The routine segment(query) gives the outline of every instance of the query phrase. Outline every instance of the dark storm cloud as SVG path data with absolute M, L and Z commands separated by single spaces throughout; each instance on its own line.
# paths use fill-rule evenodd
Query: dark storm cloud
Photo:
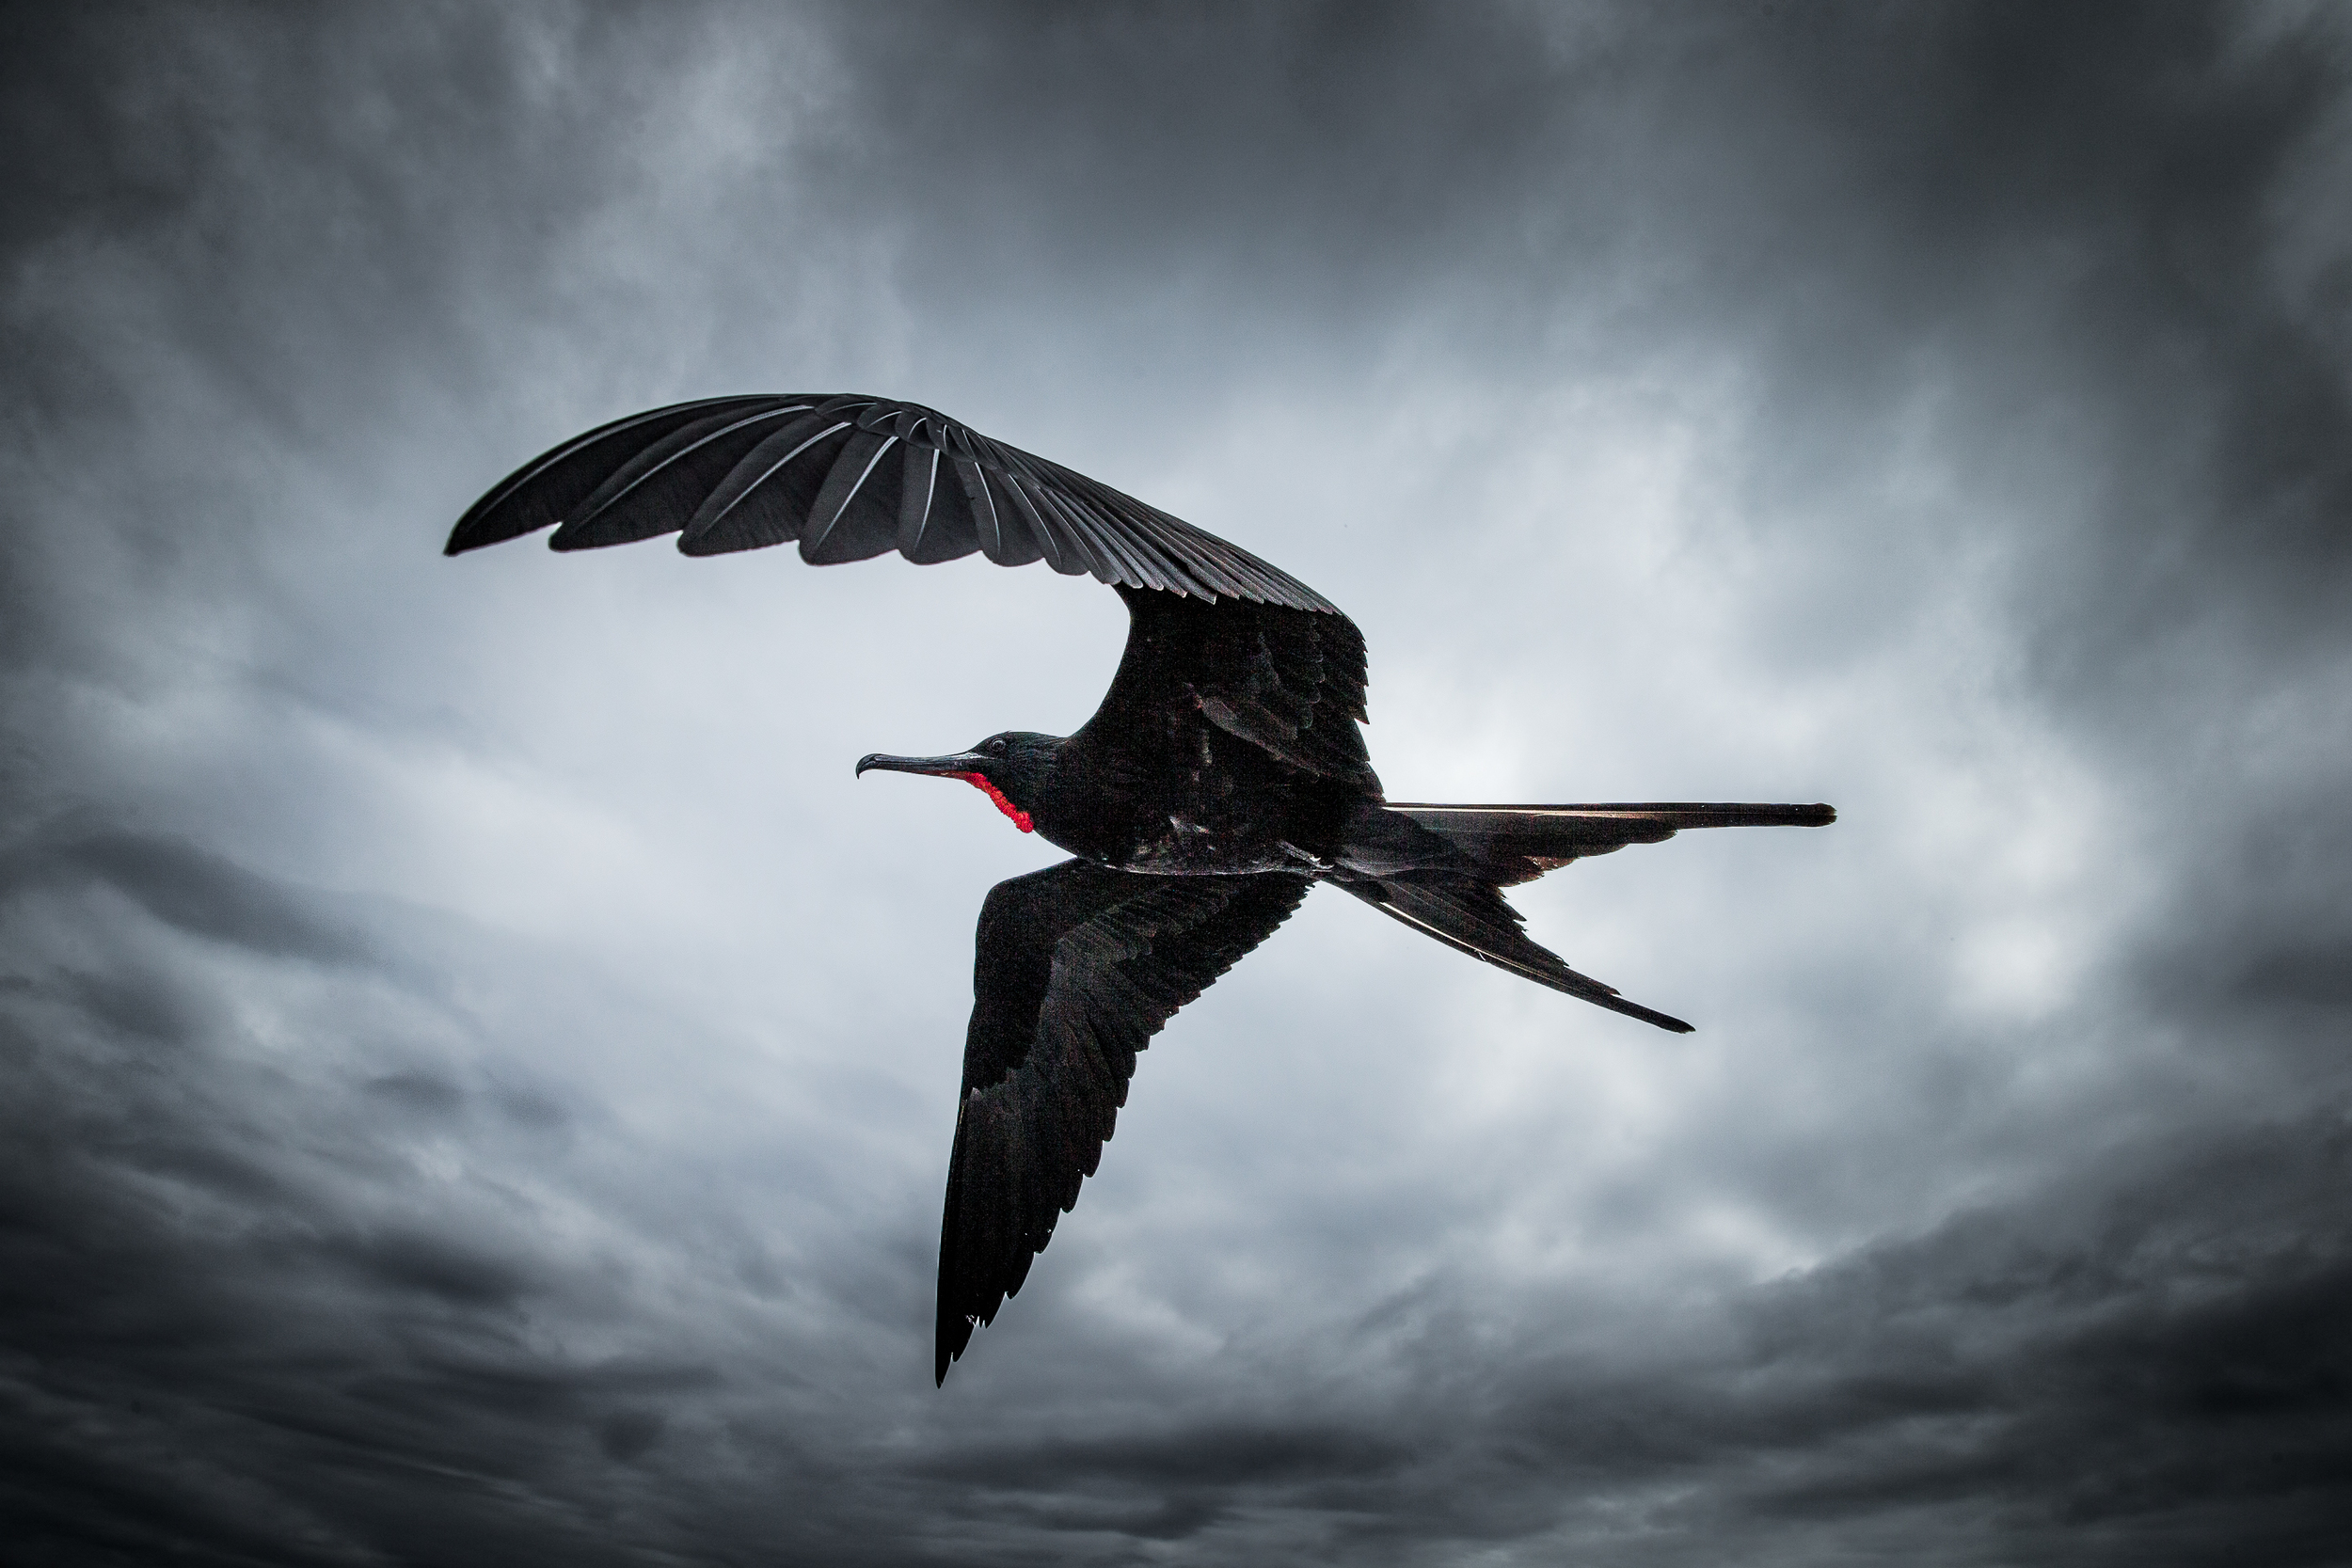
M 478 275 L 544 270 L 535 235 L 624 179 L 580 133 L 583 121 L 627 107 L 628 92 L 607 78 L 548 83 L 536 103 L 520 53 L 530 30 L 485 11 L 415 12 L 299 23 L 267 7 L 126 7 L 12 12 L 9 59 L 11 299 L 5 320 L 13 391 L 11 467 L 40 484 L 12 498 L 13 510 L 104 506 L 103 479 L 137 486 L 150 505 L 110 517 L 104 533 L 141 572 L 225 584 L 259 576 L 233 469 L 262 442 L 342 453 L 346 483 L 371 484 L 364 431 L 401 401 L 445 399 L 501 338 L 466 330 L 457 293 Z M 24 580 L 11 592 L 8 621 L 28 657 L 105 662 L 110 605 L 57 598 L 56 581 Z M 475 149 L 523 155 L 539 170 L 525 189 L 486 175 Z M 200 383 L 207 409 L 155 406 L 155 388 Z M 92 542 L 24 526 L 34 547 L 68 556 Z M 403 353 L 428 321 L 431 355 Z M 252 589 L 219 588 L 224 611 Z
M 2340 167 L 2344 40 L 2295 13 L 2151 5 L 2119 17 L 2093 7 L 1984 6 L 1892 13 L 1841 40 L 1808 37 L 1777 63 L 1823 121 L 1855 128 L 1842 260 L 1860 262 L 1836 279 L 1881 334 L 1866 365 L 1882 368 L 1903 336 L 1949 351 L 1953 333 L 1985 333 L 1963 394 L 1983 447 L 2028 456 L 2055 427 L 2095 457 L 2107 487 L 2093 502 L 2094 527 L 2043 542 L 2023 598 L 2074 680 L 2111 691 L 2117 667 L 2198 616 L 2228 614 L 2273 623 L 2240 628 L 2260 639 L 2293 635 L 2342 597 L 2352 476 L 2341 433 L 2351 423 L 2339 279 L 2348 258 L 2342 216 L 2320 204 L 2327 169 Z M 1837 398 L 1827 410 L 1869 425 L 1857 399 Z
M 0 857 L 0 897 L 5 897 L 20 884 L 61 880 L 91 880 L 113 888 L 160 920 L 187 932 L 277 957 L 298 957 L 331 962 L 356 960 L 366 955 L 358 936 L 277 885 L 198 847 L 163 837 L 103 830 L 75 836 L 53 831 Z
M 712 1385 L 707 1366 L 571 1355 L 531 1341 L 533 1304 L 583 1291 L 534 1236 L 530 1216 L 453 1197 L 417 1171 L 412 1119 L 442 1124 L 479 1096 L 413 1070 L 361 1084 L 306 1081 L 239 1056 L 217 994 L 190 1011 L 154 1005 L 130 1021 L 119 998 L 215 989 L 165 944 L 107 940 L 56 876 L 14 879 L 5 913 L 40 921 L 56 946 L 115 949 L 103 971 L 17 977 L 6 1046 L 11 1088 L 0 1112 L 0 1315 L 8 1326 L 0 1386 L 8 1462 L 0 1506 L 23 1560 L 69 1562 L 171 1554 L 204 1560 L 305 1562 L 435 1559 L 495 1549 L 518 1560 L 604 1560 L 607 1549 L 573 1506 L 516 1508 L 516 1497 L 595 1453 L 635 1461 L 660 1443 L 662 1404 Z M 345 957 L 331 923 L 295 918 L 296 898 L 218 859 L 118 836 L 70 843 L 53 861 L 117 869 L 132 886 L 164 886 L 157 920 L 207 939 L 246 939 L 264 964 Z M 246 996 L 271 989 L 267 968 L 235 973 Z M 418 1486 L 437 1495 L 430 1511 L 413 1506 Z
M 1986 5 L 1589 9 L 1391 7 L 290 11 L 154 7 L 8 13 L 7 201 L 8 811 L 0 860 L 0 1512 L 29 1561 L 1129 1560 L 1171 1546 L 1192 1560 L 1721 1561 L 2339 1561 L 2352 1282 L 2344 1220 L 2346 812 L 2327 691 L 2346 656 L 2346 43 L 2325 11 Z M 340 847 L 368 788 L 453 749 L 526 777 L 511 836 L 571 802 L 484 739 L 499 710 L 450 708 L 515 670 L 652 657 L 481 625 L 395 574 L 481 482 L 588 420 L 741 378 L 840 379 L 943 402 L 1000 434 L 990 401 L 1128 463 L 1164 462 L 1235 399 L 1304 404 L 1379 381 L 1530 408 L 1565 366 L 1621 376 L 1731 374 L 1740 444 L 1708 466 L 1739 503 L 1705 548 L 1762 542 L 1738 647 L 1786 667 L 1881 657 L 1974 546 L 1999 562 L 1994 617 L 2026 706 L 2082 739 L 2153 890 L 2081 1006 L 2017 1030 L 2060 1065 L 2094 1053 L 2121 1084 L 2085 1114 L 2045 1110 L 1897 980 L 1783 1001 L 1835 1076 L 1840 1041 L 1929 1064 L 1842 1101 L 1869 1124 L 1758 1134 L 1786 1106 L 1730 1106 L 1688 1164 L 1740 1170 L 1837 1240 L 1828 1259 L 1763 1285 L 1670 1268 L 1630 1286 L 1509 1276 L 1447 1246 L 1455 1168 L 1320 1171 L 1233 1163 L 1133 1111 L 1081 1217 L 1111 1216 L 1144 1154 L 1201 1211 L 1196 1253 L 1098 1268 L 1116 1243 L 1074 1222 L 945 1396 L 910 1404 L 936 1193 L 900 1194 L 898 1150 L 940 1131 L 854 1067 L 904 981 L 828 963 L 823 920 L 794 927 L 854 1018 L 788 1017 L 847 1064 L 751 1108 L 760 1152 L 730 1166 L 663 1092 L 742 1026 L 625 989 L 645 930 L 570 964 L 484 919 L 326 891 L 390 879 Z M 1422 602 L 1474 505 L 1279 557 L 1358 608 Z M 303 727 L 381 744 L 244 775 L 177 736 L 276 743 Z M 1965 478 L 1960 508 L 1904 512 L 1872 485 L 1920 422 L 1930 464 Z M 1948 1191 L 1912 1231 L 1850 1234 L 1857 1187 Z M 1694 1199 L 1657 1180 L 1592 1204 L 1628 1246 Z M 1203 1360 L 1181 1308 L 1205 1298 L 1264 1319 Z M 1221 1228 L 1218 1204 L 1331 1212 L 1319 1234 Z M 1248 990 L 1271 1041 L 1311 1038 L 1303 1005 Z M 1478 628 L 1448 624 L 1375 648 L 1397 671 Z M 1247 972 L 1185 1018 L 1202 1057 Z M 907 910 L 871 945 L 925 952 L 928 912 Z M 1307 462 L 1390 465 L 1374 429 Z M 1223 1266 L 1285 1282 L 1217 1298 Z M 639 922 L 685 917 L 650 887 Z
M 2079 1555 L 2084 1560 L 2328 1560 L 2341 1546 L 2333 1462 L 2352 1419 L 2352 1338 L 2344 1330 L 2352 1263 L 2337 1200 L 2352 1148 L 2339 1115 L 2182 1147 L 2137 1147 L 2026 1204 L 1965 1213 L 1921 1240 L 1883 1244 L 1736 1304 L 1728 1355 L 1629 1388 L 1599 1368 L 1521 1405 L 1517 1424 L 1561 1468 L 1649 1482 L 1715 1470 L 1726 1528 L 1755 1537 L 1906 1514 L 1956 1531 L 1983 1528 L 2022 1558 Z

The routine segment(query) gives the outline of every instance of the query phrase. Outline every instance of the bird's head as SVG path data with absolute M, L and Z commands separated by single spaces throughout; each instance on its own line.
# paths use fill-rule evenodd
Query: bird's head
M 910 757 L 872 752 L 858 761 L 856 774 L 877 769 L 962 779 L 986 792 L 999 808 L 1023 832 L 1035 831 L 1030 815 L 1064 738 L 1030 732 L 1002 732 L 962 752 L 934 757 Z

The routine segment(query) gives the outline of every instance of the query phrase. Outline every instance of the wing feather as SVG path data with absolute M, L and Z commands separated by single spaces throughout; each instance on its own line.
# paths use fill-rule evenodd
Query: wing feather
M 1041 514 L 1026 484 L 1017 473 L 1003 480 L 1003 489 L 1009 499 L 1021 525 L 1037 543 L 1049 567 L 1064 575 L 1078 575 L 1088 572 L 1091 565 L 1072 541 L 1060 535 Z
M 895 435 L 862 427 L 849 437 L 826 476 L 799 540 L 799 552 L 810 564 L 832 564 L 870 558 L 895 546 L 899 511 L 896 494 L 884 497 L 885 484 L 875 483 L 886 456 L 900 439 Z
M 1026 564 L 1041 558 L 1043 551 L 1031 531 L 1027 529 L 1010 494 L 1014 487 L 1010 478 L 976 462 L 959 465 L 960 472 L 967 474 L 967 485 L 975 494 L 975 512 L 985 504 L 989 523 L 981 534 L 982 550 L 997 564 L 1010 566 Z
M 927 524 L 921 546 L 907 557 L 921 564 L 960 558 L 983 549 L 971 500 L 958 476 L 953 459 L 943 452 L 930 452 L 934 465 L 931 490 L 931 520 Z M 910 447 L 910 461 L 924 449 Z
M 900 501 L 897 545 L 901 555 L 920 564 L 931 559 L 930 543 L 934 518 L 939 515 L 935 506 L 940 451 L 908 443 L 901 448 Z
M 853 422 L 837 412 L 820 409 L 778 431 L 746 454 L 704 501 L 680 535 L 679 549 L 690 556 L 707 556 L 769 546 L 798 538 L 835 457 L 850 437 Z
M 1132 587 L 1168 592 L 1171 581 L 1140 551 L 1113 516 L 1075 496 L 1060 496 L 1049 491 L 1042 493 L 1067 516 L 1072 527 L 1086 539 L 1095 556 L 1111 567 L 1112 580 Z
M 1120 665 L 1099 709 L 1077 738 L 1098 748 L 1153 743 L 1168 715 L 1195 708 L 1207 722 L 1305 773 L 1343 782 L 1377 798 L 1381 790 L 1358 724 L 1364 715 L 1365 671 L 1362 639 L 1347 616 L 1237 600 L 1217 603 L 1121 587 L 1131 613 L 1130 634 Z
M 936 1370 L 938 1377 L 1025 1280 L 1032 1259 L 1049 1242 L 1058 1214 L 1070 1211 L 1112 1133 L 1140 1052 L 1172 1015 L 1280 925 L 1303 899 L 1310 883 L 1298 875 L 1175 879 L 1125 874 L 1075 860 L 997 885 L 984 904 L 977 929 L 974 1011 L 967 1037 L 963 1086 L 944 1207 L 939 1277 Z
M 692 554 L 700 543 L 721 528 L 729 531 L 726 548 L 747 548 L 796 537 L 803 515 L 801 509 L 777 503 L 782 492 L 778 480 L 787 466 L 803 455 L 820 440 L 845 429 L 849 421 L 823 408 L 812 408 L 765 436 L 707 496 L 683 531 L 679 548 Z
M 1024 485 L 1025 497 L 1042 521 L 1049 525 L 1062 543 L 1070 564 L 1064 569 L 1073 575 L 1084 572 L 1114 584 L 1126 581 L 1127 570 L 1106 547 L 1105 544 L 1066 498 L 1060 497 L 1035 483 Z
M 676 429 L 719 410 L 750 408 L 777 400 L 740 396 L 703 400 L 639 413 L 607 423 L 562 444 L 519 467 L 476 501 L 453 531 L 445 553 L 454 555 L 557 525 L 634 453 L 660 440 Z
M 632 415 L 562 444 L 516 470 L 477 501 L 453 531 L 446 549 L 453 555 L 555 525 L 557 548 L 594 548 L 678 531 L 680 550 L 698 557 L 799 541 L 803 558 L 818 565 L 866 558 L 892 548 L 924 564 L 978 551 L 1001 565 L 1044 560 L 1063 574 L 1090 574 L 1107 583 L 1207 599 L 1232 598 L 1336 615 L 1327 599 L 1245 550 L 1081 474 L 980 435 L 922 405 L 862 395 L 788 394 L 708 399 Z
M 782 420 L 806 405 L 790 405 L 715 415 L 682 427 L 644 451 L 614 472 L 579 506 L 549 541 L 551 547 L 564 551 L 623 544 L 680 531 L 691 520 L 704 498 Z

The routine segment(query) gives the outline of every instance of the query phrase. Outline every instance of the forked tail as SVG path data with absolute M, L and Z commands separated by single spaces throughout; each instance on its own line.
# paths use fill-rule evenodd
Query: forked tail
M 1501 889 L 1534 879 L 1575 859 L 1669 838 L 1681 829 L 1743 826 L 1827 826 L 1836 816 L 1827 804 L 1678 803 L 1614 803 L 1548 805 L 1449 805 L 1423 803 L 1368 804 L 1351 823 L 1343 871 L 1331 879 L 1381 911 L 1451 946 L 1542 985 L 1674 1032 L 1691 1032 L 1692 1024 L 1626 1000 L 1613 988 L 1580 973 L 1524 934 L 1522 917 L 1504 901 Z
M 1660 842 L 1685 829 L 1759 826 L 1819 827 L 1834 824 L 1837 814 L 1828 804 L 1613 802 L 1539 805 L 1454 805 L 1425 803 L 1389 803 L 1383 808 L 1438 834 L 1496 876 L 1499 885 L 1516 885 L 1580 858 L 1612 852 L 1629 844 Z
M 1524 935 L 1521 915 L 1505 902 L 1497 887 L 1470 876 L 1450 871 L 1405 871 L 1381 879 L 1336 879 L 1341 886 L 1390 916 L 1453 947 L 1549 988 L 1675 1032 L 1692 1032 L 1691 1023 L 1626 1000 L 1613 988 L 1571 969 L 1563 959 Z

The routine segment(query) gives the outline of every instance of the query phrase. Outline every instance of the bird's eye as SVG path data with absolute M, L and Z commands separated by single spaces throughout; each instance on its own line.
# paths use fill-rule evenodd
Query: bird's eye
M 1008 749 L 1007 742 L 1001 738 L 995 738 L 988 742 L 984 749 L 988 754 L 998 756 L 1006 754 Z

